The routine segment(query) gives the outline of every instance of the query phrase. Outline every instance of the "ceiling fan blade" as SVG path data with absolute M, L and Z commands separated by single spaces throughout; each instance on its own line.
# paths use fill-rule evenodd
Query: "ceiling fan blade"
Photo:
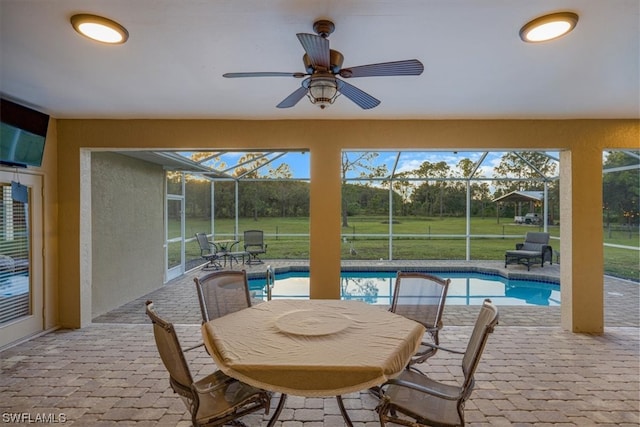
M 226 73 L 222 75 L 227 78 L 250 77 L 292 77 L 301 78 L 307 75 L 306 74 L 297 72 L 298 73 L 280 72 L 239 72 L 235 73 Z
M 363 109 L 370 109 L 375 107 L 380 104 L 380 100 L 377 99 L 358 88 L 343 81 L 336 79 L 338 83 L 338 89 L 341 93 L 359 106 Z
M 330 53 L 329 40 L 325 38 L 316 35 L 304 33 L 298 33 L 297 36 L 305 51 L 314 67 L 321 67 L 328 71 L 330 65 Z
M 289 108 L 294 106 L 304 97 L 308 90 L 308 89 L 302 86 L 292 93 L 275 107 L 279 108 Z
M 424 67 L 422 63 L 414 58 L 410 60 L 398 61 L 382 63 L 372 64 L 342 69 L 339 74 L 344 78 L 359 77 L 382 76 L 420 75 L 424 71 Z

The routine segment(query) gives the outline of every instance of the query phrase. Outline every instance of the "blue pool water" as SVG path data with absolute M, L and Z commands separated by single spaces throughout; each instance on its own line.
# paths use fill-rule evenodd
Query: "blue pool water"
M 433 275 L 451 279 L 446 303 L 450 305 L 481 305 L 484 298 L 490 298 L 496 305 L 507 305 L 560 306 L 560 286 L 555 283 L 540 281 L 508 279 L 498 275 L 472 272 L 429 272 Z M 365 271 L 347 272 L 341 273 L 341 299 L 361 300 L 368 303 L 390 305 L 396 273 L 395 271 L 369 272 Z M 272 298 L 292 298 L 309 299 L 309 272 L 300 271 L 276 274 L 274 286 L 272 290 Z M 266 299 L 265 278 L 249 280 L 250 289 L 256 298 Z

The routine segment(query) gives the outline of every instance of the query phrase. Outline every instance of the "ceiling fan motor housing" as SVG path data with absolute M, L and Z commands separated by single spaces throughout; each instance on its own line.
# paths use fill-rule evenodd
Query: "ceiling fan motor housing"
M 344 60 L 344 56 L 338 51 L 331 49 L 330 52 L 330 67 L 329 71 L 334 74 L 338 74 L 340 71 Z M 313 74 L 315 70 L 311 63 L 309 56 L 305 53 L 303 56 L 303 61 L 305 69 L 308 74 Z

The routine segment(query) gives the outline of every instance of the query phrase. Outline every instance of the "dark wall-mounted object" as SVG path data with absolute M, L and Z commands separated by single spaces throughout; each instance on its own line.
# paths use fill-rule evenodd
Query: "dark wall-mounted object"
M 40 167 L 42 162 L 49 119 L 48 115 L 5 99 L 0 99 L 0 164 L 21 167 L 33 166 Z

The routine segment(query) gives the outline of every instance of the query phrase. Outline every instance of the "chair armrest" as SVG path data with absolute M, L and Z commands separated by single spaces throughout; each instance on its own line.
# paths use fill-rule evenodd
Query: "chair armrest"
M 193 386 L 197 392 L 202 393 L 209 393 L 225 387 L 227 385 L 238 380 L 234 379 L 225 375 L 225 378 L 221 381 L 214 383 L 210 383 L 205 387 L 201 387 L 194 383 Z
M 451 395 L 443 393 L 437 390 L 432 389 L 421 385 L 404 380 L 398 379 L 391 379 L 380 386 L 381 394 L 383 398 L 387 398 L 384 392 L 384 388 L 390 385 L 396 385 L 394 386 L 404 387 L 428 394 L 441 398 L 448 400 L 458 400 L 460 397 L 460 395 Z
M 439 322 L 438 326 L 434 327 L 426 327 L 426 332 L 435 333 L 433 332 L 438 332 L 442 329 L 443 325 L 442 322 Z
M 516 246 L 516 250 L 521 250 L 523 248 L 524 244 L 522 243 L 517 243 Z

